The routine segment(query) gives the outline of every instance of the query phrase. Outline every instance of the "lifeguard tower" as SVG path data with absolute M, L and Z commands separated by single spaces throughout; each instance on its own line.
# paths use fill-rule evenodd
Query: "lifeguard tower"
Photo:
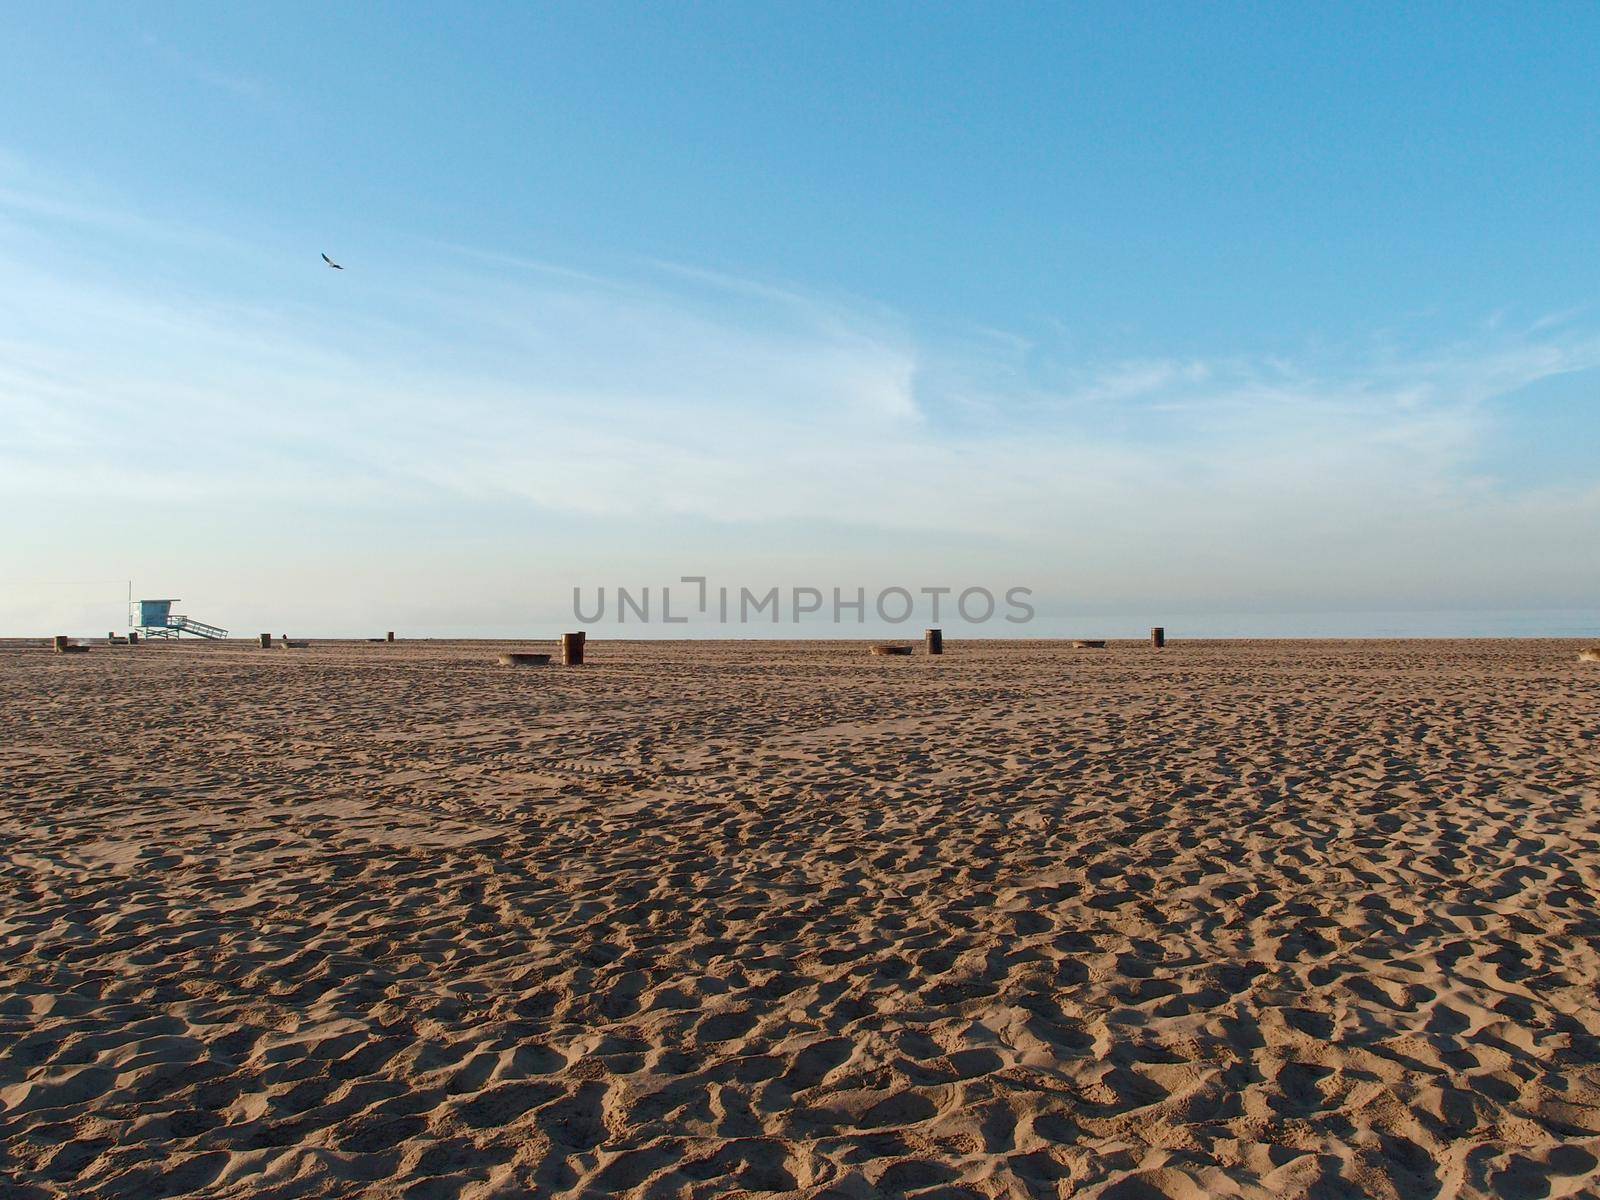
M 186 616 L 170 611 L 177 599 L 147 599 L 130 603 L 130 627 L 136 629 L 145 639 L 166 638 L 179 638 L 186 633 L 206 639 L 223 639 L 227 637 L 227 630 L 200 622 Z

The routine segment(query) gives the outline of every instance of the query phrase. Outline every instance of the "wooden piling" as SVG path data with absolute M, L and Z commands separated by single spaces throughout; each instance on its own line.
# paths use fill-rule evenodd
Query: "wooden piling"
M 926 653 L 930 655 L 939 655 L 943 654 L 942 629 L 932 628 L 924 630 L 924 638 Z
M 561 660 L 563 666 L 574 666 L 583 664 L 586 638 L 586 634 L 582 632 L 564 633 L 561 639 Z
M 1151 642 L 1154 649 L 1159 650 L 1163 648 L 1165 643 L 1165 634 L 1164 627 L 1152 627 L 1150 634 Z

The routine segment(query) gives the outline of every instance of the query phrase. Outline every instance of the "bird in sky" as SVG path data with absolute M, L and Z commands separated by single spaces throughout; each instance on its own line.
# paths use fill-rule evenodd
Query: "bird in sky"
M 333 269 L 340 270 L 344 269 L 341 265 L 333 261 L 326 253 L 322 253 L 321 258 L 327 266 Z

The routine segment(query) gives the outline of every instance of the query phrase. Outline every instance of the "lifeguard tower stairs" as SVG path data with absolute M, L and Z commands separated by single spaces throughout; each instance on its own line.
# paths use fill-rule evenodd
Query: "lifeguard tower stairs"
M 130 605 L 130 626 L 147 639 L 164 638 L 179 638 L 184 634 L 210 639 L 223 639 L 227 637 L 227 630 L 195 620 L 189 617 L 171 612 L 175 599 L 138 600 Z

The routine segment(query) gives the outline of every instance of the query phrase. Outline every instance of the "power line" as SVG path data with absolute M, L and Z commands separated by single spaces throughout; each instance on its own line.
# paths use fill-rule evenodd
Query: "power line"
M 48 581 L 13 581 L 5 583 L 0 583 L 0 587 L 38 587 L 61 586 L 99 586 L 119 583 L 124 584 L 131 582 L 125 578 L 110 580 Z

